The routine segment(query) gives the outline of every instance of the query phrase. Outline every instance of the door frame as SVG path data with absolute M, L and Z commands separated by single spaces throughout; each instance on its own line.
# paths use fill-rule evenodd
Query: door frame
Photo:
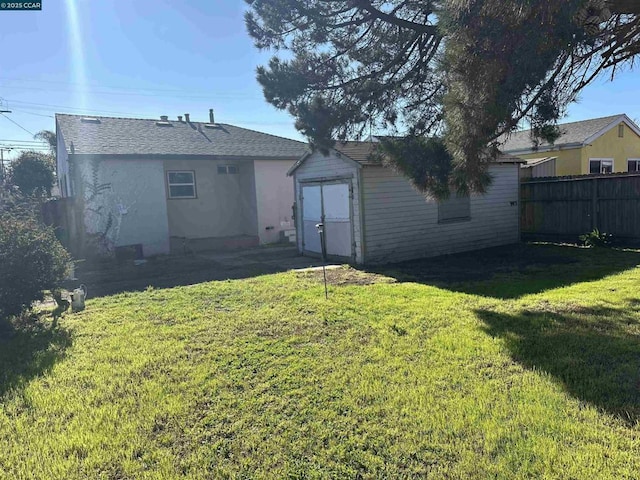
M 347 256 L 327 255 L 327 259 L 337 261 L 342 261 L 346 260 L 351 263 L 355 263 L 356 259 L 355 238 L 353 195 L 354 197 L 353 176 L 347 176 L 317 179 L 299 180 L 298 182 L 300 187 L 299 194 L 300 213 L 302 254 L 306 256 L 321 258 L 322 254 L 320 253 L 309 251 L 305 249 L 304 226 L 304 204 L 303 187 L 320 186 L 321 212 L 321 222 L 324 223 L 324 195 L 322 185 L 329 185 L 344 184 L 348 186 L 349 192 L 348 201 L 349 199 L 349 218 L 351 238 L 350 247 L 351 255 Z

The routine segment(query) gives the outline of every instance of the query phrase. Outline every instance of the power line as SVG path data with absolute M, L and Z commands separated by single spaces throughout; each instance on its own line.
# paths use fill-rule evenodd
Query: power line
M 33 136 L 36 134 L 34 134 L 7 116 L 4 113 L 0 113 L 0 115 L 1 115 L 14 124 L 31 135 Z
M 204 93 L 199 95 L 171 93 L 163 92 L 123 91 L 117 92 L 89 90 L 84 89 L 80 90 L 74 89 L 34 87 L 30 86 L 6 85 L 2 85 L 2 89 L 11 89 L 37 91 L 53 91 L 74 93 L 80 91 L 84 93 L 96 96 L 110 95 L 111 96 L 157 97 L 162 96 L 181 99 L 241 99 L 245 98 L 252 99 L 256 99 L 260 96 L 240 93 L 234 95 L 228 94 L 218 94 Z
M 134 116 L 139 115 L 139 114 L 128 112 L 101 110 L 83 108 L 73 107 L 63 105 L 49 104 L 36 103 L 32 102 L 27 102 L 15 100 L 7 100 L 7 102 L 15 103 L 24 105 L 28 105 L 32 106 L 37 109 L 55 112 L 55 109 L 64 109 L 70 111 L 76 111 L 79 113 L 87 112 L 88 113 L 99 113 L 114 114 Z M 50 107 L 48 108 L 38 108 L 36 107 Z
M 17 110 L 14 107 L 14 112 L 22 113 L 36 116 L 50 118 L 54 118 L 54 116 L 37 113 L 24 110 L 21 109 Z
M 133 88 L 129 87 L 82 83 L 63 81 L 39 80 L 1 76 L 0 79 L 22 82 L 41 84 L 53 84 L 80 87 L 84 89 L 87 87 L 92 87 L 102 89 L 120 90 L 134 94 L 139 94 L 145 92 L 149 94 L 164 93 L 185 93 L 186 88 L 169 89 L 157 88 Z M 243 92 L 231 95 L 227 93 L 215 96 L 219 98 L 242 98 L 250 96 L 246 93 Z M 198 93 L 198 97 L 204 96 L 211 97 L 210 90 L 197 90 L 187 89 L 191 94 Z M 46 89 L 35 87 L 28 87 L 20 85 L 3 85 L 3 88 L 13 88 Z M 108 93 L 117 93 L 115 92 L 105 92 Z M 74 91 L 78 91 L 77 87 Z
M 27 140 L 9 139 L 0 139 L 0 142 L 8 142 L 27 143 L 46 144 L 46 142 L 39 140 Z
M 114 115 L 120 115 L 137 118 L 141 118 L 139 113 L 103 110 L 73 107 L 62 105 L 27 102 L 16 100 L 7 100 L 7 102 L 23 104 L 35 109 L 56 113 L 56 109 L 63 109 L 78 114 Z M 236 125 L 262 125 L 266 126 L 273 125 L 292 125 L 294 121 L 263 121 L 263 122 L 239 120 L 235 119 L 229 119 L 224 123 L 228 123 Z

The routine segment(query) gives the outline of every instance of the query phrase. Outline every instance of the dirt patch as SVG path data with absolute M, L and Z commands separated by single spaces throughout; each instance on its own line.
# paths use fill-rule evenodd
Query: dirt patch
M 327 282 L 332 285 L 362 285 L 360 286 L 382 283 L 395 283 L 397 279 L 380 274 L 367 272 L 348 267 L 328 269 L 326 271 Z M 302 278 L 312 279 L 321 282 L 324 280 L 322 268 L 317 270 L 299 272 L 298 276 Z

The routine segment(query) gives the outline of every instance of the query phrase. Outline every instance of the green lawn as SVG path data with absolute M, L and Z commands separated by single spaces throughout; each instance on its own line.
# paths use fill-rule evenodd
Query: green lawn
M 91 299 L 84 313 L 64 316 L 55 327 L 49 317 L 0 326 L 0 478 L 80 479 L 187 478 L 561 478 L 610 479 L 640 478 L 640 253 L 633 251 L 597 251 L 553 246 L 524 246 L 363 272 L 345 268 L 330 272 L 329 301 L 325 301 L 321 273 L 287 273 Z

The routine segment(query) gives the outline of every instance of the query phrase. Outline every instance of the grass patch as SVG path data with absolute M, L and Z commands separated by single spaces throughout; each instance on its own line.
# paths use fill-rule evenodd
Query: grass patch
M 485 253 L 476 268 L 468 257 L 470 277 L 437 275 L 437 262 L 366 272 L 347 269 L 328 270 L 329 302 L 324 299 L 322 272 L 288 273 L 160 290 L 153 289 L 90 300 L 84 313 L 64 316 L 55 327 L 46 317 L 0 329 L 0 478 L 440 478 L 636 478 L 640 469 L 640 372 L 640 299 L 638 292 L 640 254 L 632 251 L 595 251 L 542 246 L 517 248 L 534 262 L 499 261 L 500 253 Z

